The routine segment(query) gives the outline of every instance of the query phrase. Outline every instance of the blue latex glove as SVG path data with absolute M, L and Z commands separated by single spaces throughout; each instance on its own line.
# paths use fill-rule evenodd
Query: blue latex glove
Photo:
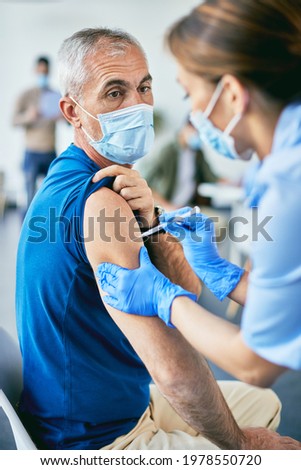
M 185 256 L 194 271 L 197 275 L 219 300 L 223 300 L 237 285 L 244 271 L 243 269 L 220 257 L 217 248 L 215 240 L 214 222 L 208 217 L 200 213 L 193 213 L 193 215 L 187 216 L 187 212 L 191 211 L 191 207 L 185 207 L 178 210 L 160 215 L 160 222 L 164 224 L 165 230 L 180 240 L 183 247 Z
M 183 289 L 179 286 L 174 284 L 159 271 L 152 263 L 144 245 L 140 250 L 139 261 L 140 267 L 132 270 L 109 263 L 101 263 L 97 269 L 97 277 L 102 290 L 108 294 L 102 298 L 107 304 L 123 312 L 137 314 L 145 316 L 158 316 L 170 327 L 174 327 L 170 321 L 171 307 L 173 300 L 178 296 L 186 296 L 195 301 L 197 297 L 196 295 Z

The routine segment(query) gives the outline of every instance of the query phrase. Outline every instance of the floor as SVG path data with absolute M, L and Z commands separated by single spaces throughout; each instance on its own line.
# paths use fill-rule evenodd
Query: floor
M 0 325 L 9 331 L 14 338 L 17 338 L 16 331 L 14 311 L 15 262 L 17 245 L 21 221 L 21 217 L 16 210 L 8 210 L 5 214 L 4 218 L 0 219 L 1 274 L 0 279 Z M 301 372 L 286 372 L 275 384 L 273 388 L 281 399 L 283 406 L 281 427 L 278 430 L 281 434 L 293 437 L 301 441 Z M 206 307 L 220 316 L 224 316 L 227 306 L 227 300 L 220 302 L 216 300 L 210 292 L 204 289 L 201 299 L 201 303 Z M 211 368 L 217 379 L 224 379 L 228 380 L 232 378 L 212 364 L 210 364 Z M 239 312 L 234 321 L 239 324 L 240 317 Z

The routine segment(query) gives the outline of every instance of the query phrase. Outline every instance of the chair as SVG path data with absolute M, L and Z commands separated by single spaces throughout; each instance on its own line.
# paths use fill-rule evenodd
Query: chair
M 22 387 L 22 363 L 21 354 L 17 343 L 3 327 L 0 327 L 0 389 L 2 389 L 9 400 L 13 407 L 15 407 L 18 401 Z
M 6 441 L 10 446 L 11 442 L 7 438 L 9 433 L 13 432 L 16 447 L 21 450 L 30 449 L 32 450 L 37 449 L 26 431 L 19 418 L 16 411 L 16 405 L 19 399 L 22 387 L 22 361 L 19 346 L 3 327 L 0 327 L 0 409 L 1 413 L 0 420 L 0 449 L 10 449 L 14 447 L 5 447 Z

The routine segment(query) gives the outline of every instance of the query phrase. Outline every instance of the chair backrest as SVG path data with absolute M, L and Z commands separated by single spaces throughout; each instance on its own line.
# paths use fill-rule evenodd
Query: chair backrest
M 7 417 L 13 434 L 16 448 L 20 450 L 35 450 L 36 447 L 21 421 L 16 411 L 16 406 L 19 400 L 22 387 L 22 360 L 19 346 L 17 343 L 3 327 L 0 327 L 0 402 L 2 410 L 2 423 L 0 422 L 0 449 L 10 449 L 15 447 L 6 447 L 7 442 L 3 442 L 3 427 L 7 422 Z M 3 416 L 3 409 L 4 411 L 6 416 Z M 1 440 L 1 431 L 2 433 L 2 443 Z
M 19 347 L 17 343 L 2 326 L 0 328 L 0 389 L 2 389 L 9 400 L 13 407 L 15 407 L 19 399 L 22 387 L 22 361 Z

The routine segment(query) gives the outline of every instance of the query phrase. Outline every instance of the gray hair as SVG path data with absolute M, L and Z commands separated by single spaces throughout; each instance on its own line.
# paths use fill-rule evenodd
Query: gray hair
M 79 98 L 81 94 L 84 84 L 89 80 L 89 74 L 86 68 L 86 62 L 87 58 L 102 50 L 106 55 L 111 57 L 125 54 L 127 49 L 131 46 L 139 48 L 145 58 L 144 50 L 138 41 L 130 34 L 120 29 L 98 28 L 86 28 L 75 33 L 70 37 L 64 40 L 58 52 L 58 64 L 60 89 L 63 97 L 71 94 Z

